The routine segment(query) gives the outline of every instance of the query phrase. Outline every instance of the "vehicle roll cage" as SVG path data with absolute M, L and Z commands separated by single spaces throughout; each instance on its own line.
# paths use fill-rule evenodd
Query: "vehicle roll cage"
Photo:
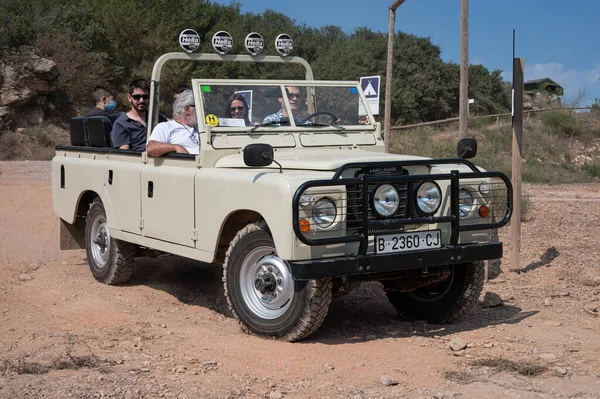
M 263 55 L 253 56 L 241 54 L 225 54 L 225 55 L 205 53 L 187 53 L 176 52 L 165 54 L 158 58 L 155 63 L 153 69 L 151 79 L 149 115 L 151 116 L 148 121 L 147 132 L 148 138 L 153 128 L 158 122 L 158 101 L 160 90 L 160 78 L 163 66 L 166 62 L 175 60 L 226 62 L 266 63 L 296 64 L 305 67 L 305 80 L 314 80 L 314 75 L 309 63 L 301 57 L 293 56 L 273 56 Z

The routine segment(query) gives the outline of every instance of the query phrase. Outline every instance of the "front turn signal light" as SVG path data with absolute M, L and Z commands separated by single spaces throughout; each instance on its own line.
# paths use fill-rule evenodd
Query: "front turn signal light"
M 309 231 L 310 229 L 310 222 L 306 219 L 300 219 L 299 221 L 299 225 L 300 231 L 304 233 Z
M 490 213 L 490 211 L 489 207 L 484 205 L 479 208 L 479 215 L 482 217 L 489 217 Z

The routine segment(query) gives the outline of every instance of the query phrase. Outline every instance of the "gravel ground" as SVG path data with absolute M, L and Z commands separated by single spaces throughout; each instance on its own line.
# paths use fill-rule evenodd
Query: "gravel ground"
M 333 398 L 600 398 L 600 317 L 600 252 L 597 244 L 600 231 L 600 184 L 551 186 L 525 185 L 523 191 L 531 196 L 531 217 L 522 226 L 520 274 L 509 272 L 510 227 L 501 228 L 498 236 L 506 243 L 504 260 L 490 264 L 490 276 L 479 305 L 458 323 L 443 326 L 399 321 L 377 282 L 366 284 L 346 296 L 333 301 L 326 323 L 310 339 L 293 344 L 244 335 L 225 309 L 219 268 L 168 255 L 152 259 L 138 258 L 131 283 L 117 287 L 99 284 L 91 277 L 83 250 L 61 252 L 58 247 L 58 220 L 52 212 L 50 162 L 0 162 L 0 398 L 310 398 L 314 397 Z M 495 293 L 503 303 L 494 307 L 484 307 L 484 297 L 492 298 Z

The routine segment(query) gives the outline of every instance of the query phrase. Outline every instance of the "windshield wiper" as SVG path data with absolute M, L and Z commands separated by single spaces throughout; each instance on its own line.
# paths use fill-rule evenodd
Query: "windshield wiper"
M 251 133 L 255 131 L 257 129 L 261 127 L 278 125 L 285 124 L 289 124 L 289 118 L 282 118 L 279 120 L 275 120 L 264 123 L 259 124 L 250 129 L 247 133 Z
M 298 125 L 296 126 L 309 127 L 333 127 L 340 131 L 345 131 L 346 129 L 346 128 L 340 125 L 334 124 L 328 125 L 330 124 L 313 124 L 307 125 L 309 124 L 304 125 L 304 124 L 302 125 Z

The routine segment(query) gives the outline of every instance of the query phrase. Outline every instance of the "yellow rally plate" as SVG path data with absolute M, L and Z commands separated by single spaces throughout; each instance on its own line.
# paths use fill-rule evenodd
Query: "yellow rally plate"
M 213 114 L 207 114 L 205 118 L 207 124 L 208 124 L 213 127 L 215 127 L 219 125 L 219 120 L 217 116 Z

